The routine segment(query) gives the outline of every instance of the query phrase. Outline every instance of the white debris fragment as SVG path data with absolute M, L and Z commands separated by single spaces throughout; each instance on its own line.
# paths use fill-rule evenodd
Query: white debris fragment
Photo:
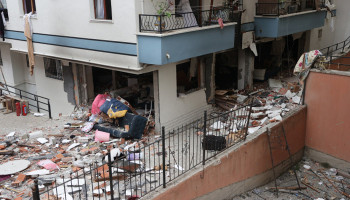
M 214 130 L 223 129 L 225 128 L 226 124 L 220 121 L 214 123 L 209 127 Z
M 258 127 L 254 127 L 248 128 L 248 133 L 251 134 L 255 133 L 255 132 L 261 128 L 261 126 L 256 126 Z
M 41 130 L 40 131 L 36 131 L 31 133 L 29 133 L 29 138 L 32 139 L 39 138 L 43 136 L 44 134 Z
M 34 116 L 37 117 L 41 117 L 45 115 L 44 113 L 34 113 Z
M 68 147 L 66 151 L 69 151 L 74 148 L 82 144 L 78 143 L 74 143 L 72 144 Z
M 299 104 L 301 99 L 299 96 L 294 96 L 292 99 L 294 103 Z
M 297 94 L 293 93 L 289 90 L 288 90 L 285 95 L 288 99 L 290 99 L 296 95 Z
M 311 167 L 308 165 L 303 165 L 303 167 L 307 170 L 309 170 Z
M 269 84 L 269 87 L 272 88 L 282 88 L 283 86 L 281 81 L 276 79 L 270 79 L 268 80 Z
M 36 140 L 42 144 L 44 144 L 48 142 L 49 141 L 45 138 L 36 138 L 38 139 Z
M 179 170 L 182 171 L 184 171 L 184 168 L 176 164 L 175 163 L 174 167 Z

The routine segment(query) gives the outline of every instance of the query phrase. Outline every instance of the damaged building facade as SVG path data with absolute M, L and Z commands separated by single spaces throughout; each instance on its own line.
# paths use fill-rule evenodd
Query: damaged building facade
M 9 85 L 50 99 L 54 119 L 61 115 L 68 115 L 77 107 L 87 105 L 93 101 L 97 94 L 108 92 L 113 96 L 121 96 L 141 111 L 154 108 L 156 127 L 165 126 L 170 129 L 191 119 L 202 115 L 204 110 L 210 109 L 215 97 L 215 89 L 242 89 L 253 86 L 253 79 L 265 80 L 279 68 L 283 62 L 293 65 L 302 53 L 317 48 L 321 48 L 333 43 L 344 40 L 349 33 L 343 26 L 349 18 L 348 14 L 342 10 L 346 2 L 333 2 L 340 10 L 327 10 L 320 1 L 304 1 L 299 5 L 281 4 L 272 0 L 258 1 L 190 0 L 158 1 L 154 0 L 134 1 L 117 1 L 79 0 L 72 3 L 67 0 L 56 2 L 50 2 L 34 0 L 12 1 L 1 1 L 7 13 L 5 39 L 0 45 L 4 76 Z M 32 38 L 35 58 L 34 74 L 30 76 L 30 67 L 28 63 L 28 47 L 23 25 L 24 14 L 34 12 L 30 19 L 33 32 Z M 267 6 L 267 3 L 276 3 L 277 6 Z M 335 27 L 342 31 L 332 32 Z

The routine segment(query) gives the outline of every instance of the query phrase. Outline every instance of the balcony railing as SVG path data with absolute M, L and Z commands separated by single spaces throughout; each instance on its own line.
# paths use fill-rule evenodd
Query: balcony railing
M 324 0 L 320 0 L 320 5 L 316 6 L 316 0 L 294 0 L 290 1 L 285 1 L 277 3 L 256 3 L 256 15 L 260 15 L 277 16 L 306 11 L 312 10 L 316 10 L 318 8 L 323 8 L 325 4 Z
M 223 20 L 223 23 L 236 22 L 238 18 L 238 11 L 236 11 L 232 8 L 214 8 L 211 10 L 197 11 L 182 13 L 176 13 L 169 16 L 165 15 L 157 15 L 139 14 L 139 28 L 140 32 L 151 32 L 162 33 L 174 30 L 186 29 L 187 28 L 196 27 L 211 26 L 209 25 L 219 24 L 218 22 L 220 18 Z

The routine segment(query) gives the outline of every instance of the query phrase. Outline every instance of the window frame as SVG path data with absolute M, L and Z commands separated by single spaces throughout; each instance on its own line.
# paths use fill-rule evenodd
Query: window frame
M 94 19 L 97 20 L 113 20 L 112 11 L 112 0 L 103 0 L 104 8 L 104 18 L 97 18 L 97 11 L 96 7 L 97 3 L 97 0 L 93 0 L 94 14 Z M 110 18 L 108 18 L 106 2 L 107 3 L 109 2 L 110 4 Z
M 187 63 L 189 63 L 188 66 L 188 73 L 190 73 L 191 65 L 191 64 L 194 60 L 192 59 L 194 58 L 189 59 L 182 62 L 177 63 L 176 66 L 176 89 L 177 97 L 180 97 L 180 94 L 184 94 L 187 95 L 189 94 L 200 90 L 203 89 L 202 76 L 202 68 L 201 63 L 199 57 L 193 59 L 197 59 L 196 60 L 196 66 L 197 70 L 196 74 L 197 82 L 197 87 L 193 88 L 190 89 L 184 92 L 179 92 L 178 89 L 178 67 L 183 67 L 180 65 L 183 65 Z
M 63 80 L 63 66 L 61 60 L 59 60 L 51 58 L 45 57 L 44 59 L 43 57 L 44 63 L 45 75 L 46 77 L 55 79 L 59 80 Z M 52 60 L 55 64 L 56 75 L 52 75 L 54 74 L 50 71 L 49 70 L 50 67 L 52 67 L 54 66 L 51 66 L 52 62 L 51 64 Z M 47 66 L 48 61 L 50 63 L 50 66 Z
M 35 0 L 22 0 L 23 10 L 24 14 L 27 14 L 31 12 L 27 12 L 27 10 L 26 1 L 30 1 L 31 5 L 31 10 L 32 14 L 36 14 L 37 10 L 36 12 L 36 5 Z

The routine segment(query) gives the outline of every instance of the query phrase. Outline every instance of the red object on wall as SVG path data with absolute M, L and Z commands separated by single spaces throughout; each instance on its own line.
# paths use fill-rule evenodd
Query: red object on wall
M 20 116 L 21 112 L 21 110 L 20 103 L 18 102 L 14 105 L 16 105 L 16 112 L 17 116 Z
M 22 106 L 22 115 L 25 116 L 27 115 L 27 107 L 24 103 Z

